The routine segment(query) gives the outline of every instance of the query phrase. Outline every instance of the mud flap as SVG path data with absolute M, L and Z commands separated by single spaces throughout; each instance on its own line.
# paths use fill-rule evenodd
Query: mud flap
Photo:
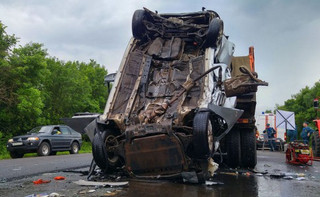
M 208 108 L 218 115 L 222 117 L 226 122 L 228 127 L 226 131 L 225 131 L 220 135 L 214 139 L 215 142 L 219 142 L 225 135 L 229 133 L 229 132 L 233 127 L 234 125 L 241 116 L 243 114 L 243 110 L 236 109 L 232 108 L 228 108 L 219 106 L 212 104 L 208 104 Z

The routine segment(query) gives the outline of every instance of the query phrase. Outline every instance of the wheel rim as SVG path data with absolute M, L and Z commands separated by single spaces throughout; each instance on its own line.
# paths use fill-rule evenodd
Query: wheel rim
M 210 152 L 214 151 L 213 150 L 213 142 L 214 144 L 213 136 L 213 132 L 212 125 L 210 120 L 208 120 L 208 126 L 207 130 L 208 134 L 208 144 Z
M 74 144 L 73 147 L 73 152 L 76 153 L 78 152 L 78 148 L 77 144 Z
M 43 145 L 42 150 L 43 155 L 47 155 L 49 152 L 49 147 L 47 145 Z
M 119 144 L 115 136 L 111 135 L 110 135 L 106 138 L 105 142 L 108 155 L 108 161 L 112 163 L 118 162 L 117 161 L 119 157 L 116 155 L 114 153 L 112 149 Z

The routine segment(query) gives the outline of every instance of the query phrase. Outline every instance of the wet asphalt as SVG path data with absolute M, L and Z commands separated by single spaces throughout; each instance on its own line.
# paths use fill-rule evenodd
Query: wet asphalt
M 75 154 L 73 155 L 61 155 L 42 157 L 32 157 L 16 159 L 12 159 L 0 160 L 0 181 L 4 179 L 9 180 L 16 179 L 48 172 L 70 169 L 88 167 L 92 159 L 92 154 Z
M 222 197 L 226 196 L 235 197 L 259 196 L 274 197 L 285 197 L 320 196 L 320 162 L 314 162 L 312 166 L 296 166 L 285 163 L 285 154 L 281 152 L 258 151 L 258 164 L 255 171 L 268 173 L 264 175 L 259 173 L 249 172 L 240 169 L 236 170 L 232 170 L 221 167 L 214 177 L 212 181 L 224 183 L 221 185 L 214 185 L 210 186 L 202 185 L 177 183 L 166 181 L 129 180 L 129 186 L 117 188 L 102 188 L 88 187 L 76 185 L 73 181 L 81 179 L 86 179 L 86 176 L 82 176 L 78 173 L 68 173 L 59 171 L 50 173 L 43 173 L 36 176 L 31 176 L 21 179 L 16 179 L 9 181 L 0 183 L 0 196 L 25 196 L 31 194 L 49 193 L 56 192 L 65 196 L 132 196 L 136 197 L 145 196 L 186 196 L 199 197 L 205 196 Z M 35 185 L 31 182 L 40 178 L 52 181 L 49 184 Z M 63 181 L 54 181 L 53 177 L 62 175 L 67 178 Z M 289 175 L 290 180 L 277 176 L 283 173 Z M 88 170 L 88 168 L 84 168 L 83 170 Z

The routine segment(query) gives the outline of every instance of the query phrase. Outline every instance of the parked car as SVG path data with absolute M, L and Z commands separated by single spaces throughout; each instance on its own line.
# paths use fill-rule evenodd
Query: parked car
M 65 125 L 48 125 L 46 126 L 40 126 L 34 128 L 25 135 L 20 136 L 16 136 L 8 140 L 7 147 L 8 152 L 9 150 L 11 158 L 22 158 L 25 153 L 36 153 L 41 156 L 55 155 L 59 151 L 68 151 L 72 154 L 77 154 L 81 148 L 82 142 L 82 135 L 69 127 Z

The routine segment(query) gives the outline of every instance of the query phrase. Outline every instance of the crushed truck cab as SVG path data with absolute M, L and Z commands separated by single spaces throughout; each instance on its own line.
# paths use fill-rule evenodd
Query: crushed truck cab
M 230 165 L 241 165 L 241 157 L 234 157 L 234 151 L 241 152 L 240 141 L 246 141 L 245 137 L 240 140 L 240 131 L 236 128 L 243 129 L 238 121 L 241 116 L 249 116 L 250 121 L 254 121 L 255 99 L 255 93 L 258 85 L 268 84 L 258 79 L 249 56 L 249 62 L 246 58 L 238 59 L 232 56 L 236 47 L 224 34 L 222 21 L 217 13 L 209 10 L 200 12 L 176 14 L 157 14 L 145 8 L 134 12 L 132 22 L 132 37 L 125 52 L 116 76 L 103 114 L 89 124 L 85 129 L 93 144 L 93 157 L 97 165 L 106 173 L 121 169 L 133 176 L 152 176 L 157 175 L 166 176 L 188 171 L 206 172 L 207 162 L 217 154 L 227 155 L 227 161 L 235 160 Z M 255 136 L 253 129 L 249 124 L 246 132 Z M 255 163 L 246 162 L 244 167 L 254 167 Z M 256 162 L 256 157 L 248 159 Z M 243 98 L 247 99 L 243 104 Z M 256 156 L 253 152 L 252 157 Z

